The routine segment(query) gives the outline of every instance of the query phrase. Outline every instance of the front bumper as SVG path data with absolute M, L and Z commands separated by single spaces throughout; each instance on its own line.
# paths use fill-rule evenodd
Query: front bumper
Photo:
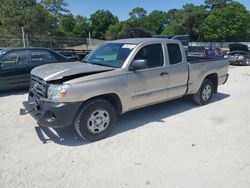
M 56 128 L 69 126 L 73 124 L 74 119 L 79 109 L 82 104 L 82 102 L 66 103 L 56 103 L 41 101 L 34 93 L 30 92 L 28 98 L 28 102 L 24 103 L 24 105 L 27 111 L 31 111 L 30 113 L 33 118 L 38 122 L 38 124 L 43 126 Z

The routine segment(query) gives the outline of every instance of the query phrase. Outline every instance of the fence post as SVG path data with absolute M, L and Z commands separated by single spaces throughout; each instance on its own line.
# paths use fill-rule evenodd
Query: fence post
M 91 37 L 91 33 L 89 31 L 89 42 L 90 50 L 92 50 L 92 44 Z
M 23 47 L 26 47 L 25 40 L 25 39 L 24 26 L 23 28 L 22 26 L 22 33 L 23 43 Z

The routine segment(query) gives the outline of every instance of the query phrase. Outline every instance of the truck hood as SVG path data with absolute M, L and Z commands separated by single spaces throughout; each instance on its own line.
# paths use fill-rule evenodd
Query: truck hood
M 43 80 L 48 81 L 58 80 L 62 79 L 69 80 L 75 78 L 103 72 L 114 70 L 116 68 L 102 66 L 85 63 L 79 62 L 73 62 L 69 63 L 62 63 L 50 64 L 41 66 L 34 68 L 31 72 L 31 74 L 43 79 Z

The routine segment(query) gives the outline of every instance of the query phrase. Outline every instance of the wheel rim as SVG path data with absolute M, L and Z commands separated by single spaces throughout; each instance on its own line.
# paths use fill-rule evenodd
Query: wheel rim
M 212 92 L 212 89 L 210 85 L 206 85 L 203 90 L 202 93 L 202 99 L 205 101 L 209 100 L 210 97 Z
M 108 128 L 110 121 L 110 116 L 108 112 L 106 110 L 102 109 L 98 109 L 91 113 L 90 117 L 88 119 L 87 123 L 87 127 L 90 132 L 94 134 L 98 134 L 102 132 Z

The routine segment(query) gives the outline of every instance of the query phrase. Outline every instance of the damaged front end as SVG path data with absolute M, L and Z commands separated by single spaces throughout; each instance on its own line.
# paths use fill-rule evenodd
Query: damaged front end
M 56 128 L 68 126 L 72 125 L 74 121 L 74 118 L 83 102 L 84 101 L 72 102 L 60 102 L 67 94 L 67 90 L 70 89 L 70 85 L 64 83 L 67 81 L 82 77 L 100 73 L 112 70 L 111 69 L 107 70 L 103 69 L 98 71 L 98 70 L 81 73 L 73 74 L 72 75 L 68 74 L 58 79 L 52 80 L 51 79 L 46 81 L 36 75 L 32 74 L 31 73 L 30 89 L 28 98 L 28 102 L 24 102 L 24 108 L 20 110 L 20 115 L 30 114 L 38 123 L 38 124 L 43 126 Z

